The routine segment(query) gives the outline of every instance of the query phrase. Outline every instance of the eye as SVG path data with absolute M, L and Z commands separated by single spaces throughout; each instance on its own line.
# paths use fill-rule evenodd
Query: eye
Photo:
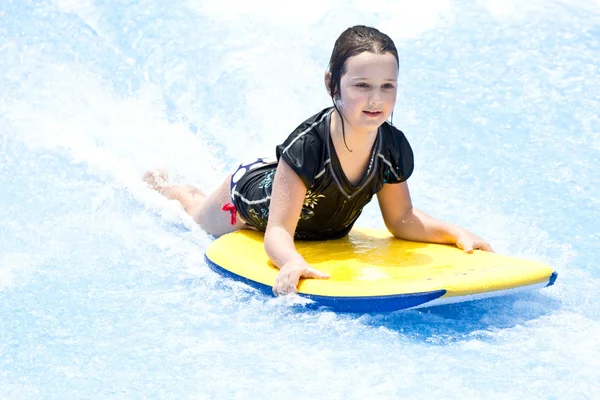
M 382 87 L 385 89 L 394 89 L 395 86 L 393 84 L 389 83 L 385 84 Z
M 368 88 L 370 87 L 369 84 L 362 82 L 358 83 L 354 86 L 361 88 Z

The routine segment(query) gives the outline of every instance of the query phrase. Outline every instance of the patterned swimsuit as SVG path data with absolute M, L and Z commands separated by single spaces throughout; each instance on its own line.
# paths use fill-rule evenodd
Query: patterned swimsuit
M 346 178 L 334 148 L 330 133 L 330 118 L 334 108 L 328 108 L 306 120 L 280 145 L 276 147 L 276 159 L 260 158 L 245 164 L 241 164 L 232 176 L 231 183 L 231 192 L 232 202 L 242 219 L 253 228 L 264 231 L 267 225 L 273 180 L 278 161 L 283 158 L 306 185 L 307 191 L 295 234 L 295 239 L 308 240 L 325 240 L 343 237 L 349 232 L 365 206 L 384 185 L 402 182 L 409 178 L 414 168 L 412 149 L 403 133 L 387 122 L 380 127 L 372 148 L 370 160 L 364 177 L 355 186 Z

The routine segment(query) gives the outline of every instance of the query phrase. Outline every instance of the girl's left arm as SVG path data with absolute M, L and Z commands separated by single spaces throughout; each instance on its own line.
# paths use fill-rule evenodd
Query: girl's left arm
M 463 228 L 436 219 L 419 210 L 413 208 L 407 183 L 406 181 L 398 184 L 385 184 L 378 194 L 378 201 L 386 227 L 396 237 L 407 240 L 432 243 L 452 244 L 468 253 L 472 253 L 474 249 L 478 249 L 493 252 L 492 248 L 485 240 Z

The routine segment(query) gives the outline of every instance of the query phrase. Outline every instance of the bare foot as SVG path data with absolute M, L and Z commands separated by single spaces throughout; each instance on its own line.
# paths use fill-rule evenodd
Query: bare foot
M 158 169 L 148 170 L 144 175 L 143 179 L 149 186 L 170 200 L 176 200 L 180 202 L 184 209 L 190 216 L 195 217 L 200 207 L 206 199 L 206 195 L 198 189 L 190 185 L 174 184 L 169 184 L 168 180 L 168 176 L 165 171 Z
M 151 188 L 159 192 L 161 192 L 164 188 L 168 186 L 168 174 L 164 171 L 156 169 L 147 171 L 144 175 L 143 179 Z

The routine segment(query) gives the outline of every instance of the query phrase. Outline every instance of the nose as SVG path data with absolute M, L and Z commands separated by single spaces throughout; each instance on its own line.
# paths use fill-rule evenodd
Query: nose
M 378 105 L 382 100 L 381 90 L 379 88 L 375 88 L 371 91 L 369 101 L 371 105 Z

